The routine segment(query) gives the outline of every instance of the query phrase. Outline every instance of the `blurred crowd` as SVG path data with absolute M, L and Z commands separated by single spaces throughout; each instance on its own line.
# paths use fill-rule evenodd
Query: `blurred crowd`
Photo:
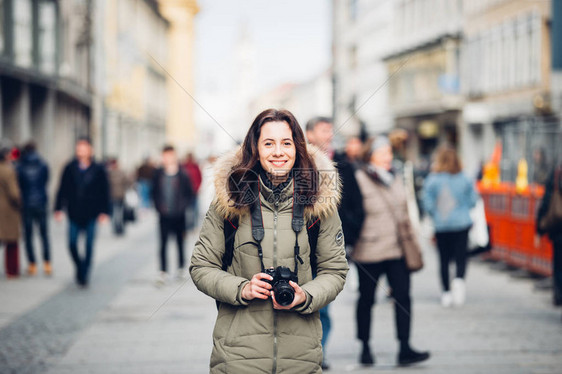
M 197 195 L 202 182 L 201 169 L 190 152 L 183 160 L 178 160 L 173 147 L 169 146 L 162 151 L 162 158 L 158 163 L 147 157 L 134 171 L 123 171 L 117 158 L 110 157 L 100 162 L 95 161 L 91 140 L 85 136 L 76 141 L 74 157 L 65 165 L 52 203 L 49 198 L 49 187 L 52 182 L 51 169 L 45 159 L 40 155 L 34 142 L 29 142 L 19 147 L 4 143 L 0 144 L 0 242 L 5 252 L 5 274 L 8 279 L 18 278 L 22 272 L 20 257 L 20 241 L 23 236 L 27 265 L 23 272 L 28 276 L 37 276 L 41 263 L 43 275 L 50 276 L 53 270 L 49 225 L 51 213 L 56 221 L 61 221 L 65 215 L 68 219 L 68 239 L 70 256 L 75 265 L 77 284 L 83 287 L 88 286 L 97 223 L 110 222 L 115 236 L 125 236 L 127 225 L 135 222 L 140 214 L 154 206 L 159 211 L 161 242 L 160 254 L 162 271 L 166 271 L 165 256 L 167 235 L 174 232 L 178 240 L 179 254 L 183 259 L 183 240 L 187 232 L 195 227 L 199 218 Z M 171 177 L 161 181 L 159 176 L 170 162 L 178 167 L 173 173 L 183 179 L 180 191 Z M 160 202 L 168 207 L 177 207 L 182 198 L 181 219 L 177 225 L 169 222 L 171 213 L 162 208 Z M 34 232 L 37 228 L 41 246 L 41 259 L 37 255 L 34 246 Z M 83 234 L 86 238 L 84 249 L 78 248 L 78 237 Z M 178 273 L 185 275 L 185 265 L 182 260 Z M 164 186 L 164 192 L 157 187 Z M 173 185 L 167 184 L 169 178 Z M 159 279 L 166 278 L 162 274 Z
M 357 336 L 363 347 L 358 361 L 364 365 L 374 365 L 375 357 L 370 344 L 373 308 L 380 276 L 386 275 L 388 287 L 384 292 L 395 300 L 396 337 L 399 343 L 398 363 L 407 365 L 427 360 L 431 353 L 417 350 L 410 346 L 411 312 L 410 274 L 424 268 L 418 241 L 420 221 L 425 215 L 432 223 L 435 244 L 439 255 L 439 275 L 441 282 L 441 304 L 444 308 L 461 307 L 466 301 L 466 284 L 467 264 L 471 250 L 480 253 L 491 248 L 484 209 L 474 181 L 464 174 L 457 152 L 452 146 L 444 144 L 436 148 L 431 160 L 424 160 L 415 166 L 406 159 L 409 132 L 399 129 L 372 137 L 366 135 L 349 137 L 341 151 L 333 148 L 334 129 L 330 117 L 315 117 L 306 124 L 306 140 L 330 158 L 336 165 L 343 188 L 339 214 L 341 218 L 347 256 L 353 264 L 351 282 L 358 282 L 359 296 L 356 307 Z M 206 208 L 214 197 L 211 175 L 202 175 L 202 169 L 191 153 L 181 161 L 172 145 L 163 146 L 159 163 L 148 158 L 133 172 L 123 171 L 117 158 L 109 158 L 100 163 L 95 160 L 91 140 L 85 137 L 77 139 L 74 156 L 63 169 L 52 206 L 55 220 L 68 219 L 68 250 L 75 267 L 75 280 L 78 286 L 87 288 L 90 278 L 96 230 L 98 223 L 110 222 L 115 236 L 125 236 L 127 225 L 137 220 L 139 212 L 154 208 L 158 214 L 159 266 L 155 282 L 157 286 L 165 285 L 172 277 L 168 264 L 167 245 L 169 236 L 173 236 L 177 250 L 177 269 L 173 277 L 181 281 L 189 276 L 185 255 L 185 239 L 188 231 L 199 227 L 202 206 Z M 39 231 L 43 274 L 49 276 L 54 273 L 48 225 L 51 209 L 47 188 L 52 179 L 50 167 L 38 152 L 33 141 L 20 147 L 0 146 L 0 240 L 5 252 L 5 273 L 8 279 L 18 278 L 21 272 L 19 244 L 22 235 L 27 259 L 25 275 L 34 276 L 39 272 L 39 260 L 34 247 L 34 228 Z M 562 169 L 559 164 L 552 170 L 538 170 L 536 174 L 546 186 L 545 196 L 537 213 L 537 228 L 540 235 L 548 234 L 554 245 L 553 272 L 554 304 L 562 305 L 561 222 L 556 216 L 562 190 Z M 323 369 L 330 369 L 328 350 L 332 323 L 328 305 L 320 310 L 322 329 Z M 84 248 L 79 248 L 78 239 L 83 234 L 86 238 Z M 555 220 L 544 225 L 545 216 Z M 451 281 L 451 262 L 455 266 Z

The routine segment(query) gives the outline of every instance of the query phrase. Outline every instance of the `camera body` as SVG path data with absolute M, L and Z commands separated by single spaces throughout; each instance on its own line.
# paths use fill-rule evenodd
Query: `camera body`
M 272 289 L 275 294 L 275 298 L 278 304 L 282 306 L 288 306 L 293 302 L 294 298 L 294 289 L 289 283 L 290 280 L 298 284 L 298 279 L 297 275 L 288 268 L 283 266 L 279 266 L 276 268 L 270 267 L 272 268 L 265 269 L 265 273 L 269 275 L 274 279 L 270 280 L 264 280 L 272 285 Z

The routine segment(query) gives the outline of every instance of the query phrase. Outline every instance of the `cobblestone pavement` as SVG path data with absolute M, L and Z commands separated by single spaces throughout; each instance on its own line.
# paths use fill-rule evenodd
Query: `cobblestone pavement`
M 8 282 L 0 279 L 0 373 L 206 373 L 212 346 L 211 334 L 216 314 L 215 302 L 196 290 L 190 281 L 172 281 L 161 289 L 154 286 L 156 263 L 156 233 L 154 218 L 150 215 L 130 230 L 126 239 L 114 239 L 107 228 L 101 232 L 92 284 L 87 290 L 77 289 L 72 283 L 72 273 L 65 249 L 58 249 L 57 273 L 53 279 L 29 278 Z M 434 250 L 429 243 L 425 243 L 426 268 L 412 277 L 413 317 L 412 346 L 432 352 L 432 359 L 418 366 L 405 369 L 395 367 L 397 344 L 395 340 L 393 305 L 379 290 L 375 316 L 373 344 L 377 365 L 369 369 L 358 366 L 359 344 L 355 339 L 354 305 L 357 298 L 355 274 L 351 272 L 345 289 L 331 307 L 333 328 L 328 347 L 328 357 L 332 366 L 331 373 L 405 372 L 410 373 L 562 373 L 562 331 L 561 310 L 550 305 L 550 293 L 533 291 L 533 280 L 516 278 L 484 262 L 472 261 L 469 266 L 467 282 L 468 300 L 463 308 L 444 310 L 439 304 L 437 265 Z M 54 242 L 64 243 L 62 228 L 54 228 Z M 169 258 L 175 260 L 175 247 L 171 244 Z M 195 239 L 191 235 L 189 249 Z

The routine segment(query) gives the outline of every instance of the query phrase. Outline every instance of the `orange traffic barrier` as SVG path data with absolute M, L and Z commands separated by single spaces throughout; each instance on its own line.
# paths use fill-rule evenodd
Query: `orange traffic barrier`
M 545 189 L 540 186 L 530 186 L 518 193 L 513 184 L 504 183 L 492 186 L 477 185 L 484 202 L 487 220 L 490 230 L 490 237 L 492 248 L 488 257 L 494 260 L 501 261 L 515 267 L 527 270 L 531 272 L 547 276 L 551 274 L 552 254 L 552 245 L 548 239 L 544 237 L 540 240 L 540 245 L 536 248 L 534 239 L 536 234 L 535 217 Z

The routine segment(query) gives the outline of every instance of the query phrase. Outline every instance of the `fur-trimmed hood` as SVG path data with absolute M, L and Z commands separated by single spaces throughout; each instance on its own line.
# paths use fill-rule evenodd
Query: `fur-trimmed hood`
M 319 173 L 318 184 L 318 193 L 314 205 L 305 208 L 305 219 L 316 217 L 322 219 L 336 213 L 340 202 L 342 185 L 335 164 L 319 148 L 307 143 L 307 151 L 312 158 Z M 241 161 L 242 155 L 240 147 L 221 156 L 216 162 L 214 168 L 214 175 L 215 197 L 213 202 L 215 205 L 218 213 L 225 218 L 239 217 L 246 212 L 248 208 L 236 208 L 233 202 L 230 198 L 227 181 L 233 167 Z

